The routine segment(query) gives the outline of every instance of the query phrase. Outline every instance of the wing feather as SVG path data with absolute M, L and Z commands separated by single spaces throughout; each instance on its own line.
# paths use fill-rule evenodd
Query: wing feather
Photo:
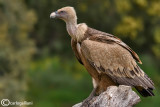
M 100 73 L 105 73 L 109 76 L 117 83 L 125 85 L 136 86 L 141 86 L 147 89 L 148 87 L 153 89 L 154 88 L 153 83 L 148 77 L 139 67 L 135 61 L 135 60 L 130 52 L 130 51 L 119 44 L 115 42 L 111 41 L 113 40 L 103 42 L 97 41 L 94 39 L 93 38 L 89 40 L 84 40 L 81 44 L 81 49 L 85 57 L 94 68 Z
M 112 42 L 110 43 L 115 42 L 129 51 L 135 60 L 139 62 L 141 65 L 142 63 L 137 54 L 127 45 L 123 42 L 117 37 L 113 35 L 103 32 L 97 30 L 92 28 L 88 28 L 87 33 L 86 31 L 86 36 L 84 37 L 88 38 L 86 37 L 90 37 L 90 40 L 94 40 L 104 42 L 109 42 L 107 43 Z
M 76 44 L 77 46 L 77 41 L 76 41 L 73 39 L 71 39 L 71 44 L 72 50 L 73 50 L 76 57 L 80 64 L 81 62 L 82 66 L 83 64 L 80 57 L 78 52 L 77 49 Z

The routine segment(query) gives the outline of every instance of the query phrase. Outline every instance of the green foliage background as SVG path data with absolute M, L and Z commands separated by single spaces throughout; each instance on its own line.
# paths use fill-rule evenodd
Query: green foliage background
M 50 13 L 64 6 L 72 6 L 76 8 L 79 23 L 85 22 L 89 26 L 105 32 L 113 34 L 120 38 L 134 50 L 135 50 L 140 57 L 144 65 L 140 65 L 143 70 L 151 77 L 155 84 L 156 89 L 155 91 L 156 97 L 142 98 L 142 101 L 135 107 L 139 107 L 143 106 L 148 107 L 152 106 L 157 107 L 160 105 L 160 53 L 160 0 L 151 0 L 153 1 L 145 0 L 97 0 L 37 0 L 0 0 L 0 100 L 6 98 L 12 101 L 33 101 L 33 107 L 69 107 L 76 103 L 80 102 L 88 96 L 92 89 L 92 83 L 90 77 L 83 66 L 78 63 L 71 49 L 70 42 L 70 38 L 66 31 L 65 23 L 59 20 L 51 20 L 49 17 Z

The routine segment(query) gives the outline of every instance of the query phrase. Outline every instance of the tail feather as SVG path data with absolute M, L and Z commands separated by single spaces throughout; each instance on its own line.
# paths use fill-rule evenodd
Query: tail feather
M 145 89 L 141 87 L 135 87 L 138 92 L 144 97 L 153 96 L 155 96 L 153 92 L 152 93 L 153 89 L 151 88 Z

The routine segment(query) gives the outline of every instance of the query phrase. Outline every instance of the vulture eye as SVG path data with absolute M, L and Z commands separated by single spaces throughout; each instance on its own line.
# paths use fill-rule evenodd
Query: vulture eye
M 65 13 L 65 11 L 61 11 L 58 13 Z

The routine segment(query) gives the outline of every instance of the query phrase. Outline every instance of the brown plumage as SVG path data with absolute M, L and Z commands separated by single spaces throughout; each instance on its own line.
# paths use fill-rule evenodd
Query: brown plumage
M 118 38 L 110 34 L 96 30 L 87 26 L 85 23 L 79 24 L 77 24 L 77 18 L 76 13 L 73 7 L 65 7 L 63 8 L 58 10 L 58 11 L 51 13 L 50 17 L 53 18 L 59 18 L 65 21 L 66 22 L 67 30 L 72 39 L 71 40 L 71 45 L 76 57 L 81 64 L 83 64 L 91 76 L 93 80 L 93 85 L 96 91 L 95 90 L 96 95 L 97 95 L 106 90 L 108 86 L 115 85 L 126 85 L 131 86 L 136 88 L 141 95 L 145 97 L 150 96 L 154 96 L 153 92 L 152 91 L 154 88 L 154 84 L 152 81 L 141 68 L 137 65 L 136 61 L 140 63 L 141 64 L 142 63 L 137 54 L 128 46 Z

